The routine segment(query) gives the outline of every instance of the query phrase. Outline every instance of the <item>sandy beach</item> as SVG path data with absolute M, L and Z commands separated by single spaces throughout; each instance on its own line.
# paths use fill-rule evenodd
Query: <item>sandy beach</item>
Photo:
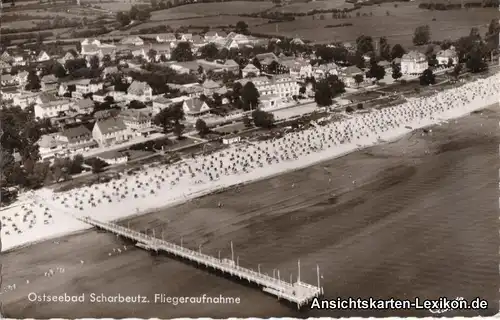
M 453 312 L 445 315 L 492 315 L 498 313 L 498 177 L 499 111 L 496 105 L 486 110 L 434 127 L 431 133 L 425 135 L 419 130 L 390 144 L 377 146 L 307 168 L 210 196 L 130 220 L 130 227 L 139 230 L 155 228 L 158 233 L 163 229 L 167 239 L 194 248 L 200 247 L 203 252 L 229 257 L 231 240 L 241 265 L 271 273 L 278 267 L 283 278 L 296 277 L 297 259 L 301 260 L 303 282 L 316 283 L 315 267 L 319 263 L 326 298 L 347 297 L 410 298 L 464 297 L 468 299 L 479 297 L 490 300 L 490 310 L 481 312 Z M 431 314 L 421 311 L 363 311 L 305 310 L 300 313 L 255 289 L 246 287 L 166 257 L 153 257 L 146 252 L 129 246 L 118 253 L 112 251 L 123 247 L 125 243 L 110 234 L 89 231 L 41 243 L 1 255 L 4 266 L 4 286 L 16 284 L 16 289 L 1 294 L 7 316 L 44 318 L 55 317 L 211 317 L 332 316 L 422 316 Z M 29 292 L 53 294 L 71 294 L 94 293 L 153 296 L 156 292 L 171 296 L 212 296 L 239 297 L 242 303 L 227 305 L 205 304 L 201 305 L 60 303 L 37 303 L 28 301 Z M 63 267 L 65 272 L 57 272 L 50 278 L 43 273 Z M 219 202 L 224 204 L 223 208 L 216 207 Z

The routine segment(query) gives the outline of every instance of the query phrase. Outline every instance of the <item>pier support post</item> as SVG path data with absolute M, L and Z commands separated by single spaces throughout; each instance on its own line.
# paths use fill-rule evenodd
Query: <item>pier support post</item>
M 260 270 L 260 264 L 258 264 L 258 273 L 260 274 L 261 273 Z

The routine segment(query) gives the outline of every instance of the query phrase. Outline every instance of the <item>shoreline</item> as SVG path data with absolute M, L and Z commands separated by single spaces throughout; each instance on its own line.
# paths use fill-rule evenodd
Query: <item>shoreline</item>
M 288 162 L 282 162 L 280 168 L 273 165 L 255 170 L 254 172 L 224 176 L 208 185 L 204 185 L 201 189 L 187 194 L 183 191 L 166 203 L 139 211 L 130 214 L 107 217 L 102 220 L 111 221 L 123 221 L 180 205 L 188 201 L 206 196 L 240 184 L 244 185 L 274 177 L 313 166 L 319 163 L 343 157 L 356 151 L 382 144 L 390 143 L 401 138 L 405 135 L 425 127 L 434 126 L 444 121 L 463 117 L 475 111 L 487 108 L 499 102 L 496 97 L 487 97 L 487 102 L 484 97 L 480 97 L 466 106 L 445 111 L 441 117 L 433 119 L 421 119 L 415 120 L 411 123 L 404 123 L 397 130 L 381 133 L 378 139 L 369 139 L 363 143 L 351 143 L 341 144 L 335 147 L 306 155 L 299 159 Z M 93 228 L 79 221 L 65 230 L 55 234 L 51 227 L 51 235 L 39 237 L 35 240 L 16 245 L 8 242 L 2 252 L 8 252 L 48 240 L 81 233 Z M 356 120 L 360 115 L 356 115 L 352 118 Z M 61 216 L 69 217 L 67 212 Z M 460 90 L 460 87 L 449 90 Z M 492 78 L 499 77 L 496 73 Z M 61 207 L 54 210 L 61 211 Z M 402 106 L 398 104 L 395 108 Z M 405 127 L 409 125 L 412 129 Z M 48 207 L 52 209 L 53 204 Z M 352 119 L 342 121 L 347 122 Z M 145 169 L 146 174 L 149 169 Z M 47 202 L 51 200 L 43 199 Z M 119 211 L 118 207 L 114 210 Z

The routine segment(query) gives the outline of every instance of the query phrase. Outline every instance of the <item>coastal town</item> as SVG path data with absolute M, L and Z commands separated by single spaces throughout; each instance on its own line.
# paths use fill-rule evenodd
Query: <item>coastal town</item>
M 297 37 L 265 37 L 250 31 L 250 25 L 242 17 L 232 28 L 186 32 L 173 32 L 133 35 L 95 35 L 66 42 L 38 39 L 35 44 L 12 45 L 0 42 L 1 165 L 0 252 L 12 252 L 38 242 L 57 242 L 53 239 L 94 227 L 88 221 L 116 222 L 122 226 L 124 219 L 183 204 L 189 205 L 218 192 L 232 192 L 232 199 L 244 197 L 243 186 L 277 175 L 308 167 L 418 133 L 422 140 L 433 136 L 431 127 L 474 114 L 498 102 L 500 53 L 498 49 L 500 26 L 497 18 L 486 22 L 485 33 L 474 26 L 456 39 L 433 39 L 430 25 L 417 26 L 411 35 L 413 46 L 404 46 L 387 38 L 358 34 L 353 40 L 316 43 Z M 16 290 L 23 286 L 32 286 L 35 280 L 2 281 L 2 266 L 0 262 L 0 292 L 7 301 L 18 301 Z M 233 201 L 223 197 L 210 203 L 210 213 L 224 215 Z M 324 165 L 324 183 L 332 187 L 341 178 L 330 174 Z M 346 173 L 349 189 L 363 188 L 363 182 Z M 222 259 L 219 252 L 218 263 L 240 268 L 234 257 Z M 64 272 L 65 268 L 52 266 L 43 276 L 47 278 Z M 299 189 L 295 181 L 272 188 Z M 128 244 L 108 254 L 109 259 L 128 248 Z M 75 264 L 80 267 L 88 263 L 82 257 Z M 318 267 L 318 292 L 322 292 Z M 73 318 L 71 313 L 54 314 Z M 117 20 L 125 19 L 120 11 Z

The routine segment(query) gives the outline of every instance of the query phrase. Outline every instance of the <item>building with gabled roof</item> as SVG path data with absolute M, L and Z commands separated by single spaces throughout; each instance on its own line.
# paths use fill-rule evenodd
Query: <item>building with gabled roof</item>
M 203 101 L 198 98 L 191 98 L 193 99 L 184 100 L 182 106 L 185 115 L 187 120 L 193 120 L 201 116 L 210 112 L 210 108 L 207 103 Z
M 89 114 L 93 111 L 94 107 L 95 106 L 94 101 L 89 98 L 85 98 L 87 99 L 81 99 L 76 101 L 74 107 L 73 107 L 78 113 L 83 114 Z
M 409 74 L 416 75 L 422 74 L 429 67 L 427 59 L 424 54 L 417 51 L 411 51 L 411 52 L 404 54 L 401 60 L 401 73 L 405 75 Z
M 142 109 L 129 109 L 121 111 L 118 118 L 122 119 L 129 131 L 134 132 L 140 132 L 151 128 L 152 114 L 153 112 L 151 108 L 146 108 Z
M 134 80 L 127 90 L 127 96 L 129 100 L 137 100 L 142 102 L 151 101 L 153 97 L 152 89 L 147 82 L 142 82 Z
M 120 44 L 125 45 L 129 45 L 140 46 L 144 45 L 144 40 L 137 36 L 129 36 L 124 38 L 120 41 Z
M 459 58 L 458 60 L 458 55 L 454 47 L 453 46 L 446 50 L 441 50 L 436 54 L 436 58 L 438 62 L 439 65 L 442 65 L 447 66 L 450 62 L 451 60 L 451 64 L 454 65 L 458 64 Z
M 58 99 L 50 101 L 41 104 L 35 104 L 34 111 L 36 118 L 44 119 L 42 118 L 49 118 L 58 117 L 62 113 L 68 112 L 73 106 L 73 102 L 67 99 Z
M 242 77 L 245 78 L 250 76 L 255 77 L 260 76 L 260 71 L 256 66 L 251 63 L 248 63 L 242 70 Z
M 165 33 L 167 34 L 157 35 L 156 37 L 156 41 L 160 43 L 167 42 L 173 42 L 177 41 L 177 39 L 174 33 Z
M 97 142 L 93 139 L 91 131 L 83 125 L 78 126 L 70 128 L 65 128 L 60 134 L 59 140 L 65 142 L 70 152 L 77 153 L 86 151 L 97 146 Z
M 92 131 L 92 135 L 95 141 L 101 146 L 109 146 L 124 142 L 128 140 L 130 136 L 126 126 L 122 120 L 118 118 L 108 118 L 103 120 L 99 120 L 95 123 Z
M 51 58 L 47 53 L 47 52 L 43 51 L 43 50 L 39 52 L 36 59 L 38 61 L 36 62 L 41 62 L 50 60 Z

